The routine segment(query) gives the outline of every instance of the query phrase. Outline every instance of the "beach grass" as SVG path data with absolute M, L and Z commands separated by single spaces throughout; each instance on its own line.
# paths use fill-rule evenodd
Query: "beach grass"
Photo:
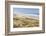
M 24 17 L 17 17 L 19 16 L 13 18 L 13 26 L 14 28 L 18 27 L 16 28 L 21 27 L 38 27 L 39 25 L 39 20 L 31 18 L 26 17 L 22 18 Z

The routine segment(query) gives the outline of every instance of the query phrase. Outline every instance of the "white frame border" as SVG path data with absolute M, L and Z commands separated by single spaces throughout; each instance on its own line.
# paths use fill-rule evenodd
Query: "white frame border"
M 31 6 L 33 5 L 28 6 L 24 5 L 26 6 L 22 5 L 10 5 L 10 32 L 20 31 L 31 31 L 42 30 L 42 6 Z M 25 28 L 13 28 L 13 19 L 12 21 L 13 17 L 13 8 L 39 8 L 40 9 L 39 12 L 40 14 L 39 16 L 40 20 L 39 18 L 40 22 L 39 20 L 40 24 L 39 22 L 39 27 L 35 27 Z M 25 30 L 23 30 L 23 29 L 24 29 Z

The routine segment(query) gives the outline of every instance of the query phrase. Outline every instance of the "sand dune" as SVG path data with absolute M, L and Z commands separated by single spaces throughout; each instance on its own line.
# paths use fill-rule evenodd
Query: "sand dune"
M 30 17 L 29 14 L 24 15 L 26 14 L 17 14 L 13 16 L 15 19 L 16 15 L 17 17 L 26 18 L 31 18 L 39 20 L 39 16 L 38 15 L 34 15 L 30 14 Z
M 18 14 L 14 16 L 13 15 L 13 20 L 14 28 L 17 27 L 38 27 L 39 25 L 39 19 L 37 15 L 37 17 L 35 16 L 27 16 L 23 15 L 19 14 L 21 15 Z

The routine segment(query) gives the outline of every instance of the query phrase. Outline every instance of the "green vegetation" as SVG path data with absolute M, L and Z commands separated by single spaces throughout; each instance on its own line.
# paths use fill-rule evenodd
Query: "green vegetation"
M 38 27 L 39 25 L 39 20 L 30 18 L 26 18 L 25 16 L 25 18 L 19 17 L 15 17 L 14 19 L 13 17 L 13 22 L 14 26 L 13 24 L 14 28 L 17 27 Z

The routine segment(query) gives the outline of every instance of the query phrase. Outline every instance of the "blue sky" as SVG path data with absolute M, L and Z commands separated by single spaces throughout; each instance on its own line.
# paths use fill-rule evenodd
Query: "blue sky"
M 39 9 L 37 8 L 13 8 L 13 12 L 15 15 L 15 12 L 18 13 L 30 14 L 40 15 L 39 14 Z

